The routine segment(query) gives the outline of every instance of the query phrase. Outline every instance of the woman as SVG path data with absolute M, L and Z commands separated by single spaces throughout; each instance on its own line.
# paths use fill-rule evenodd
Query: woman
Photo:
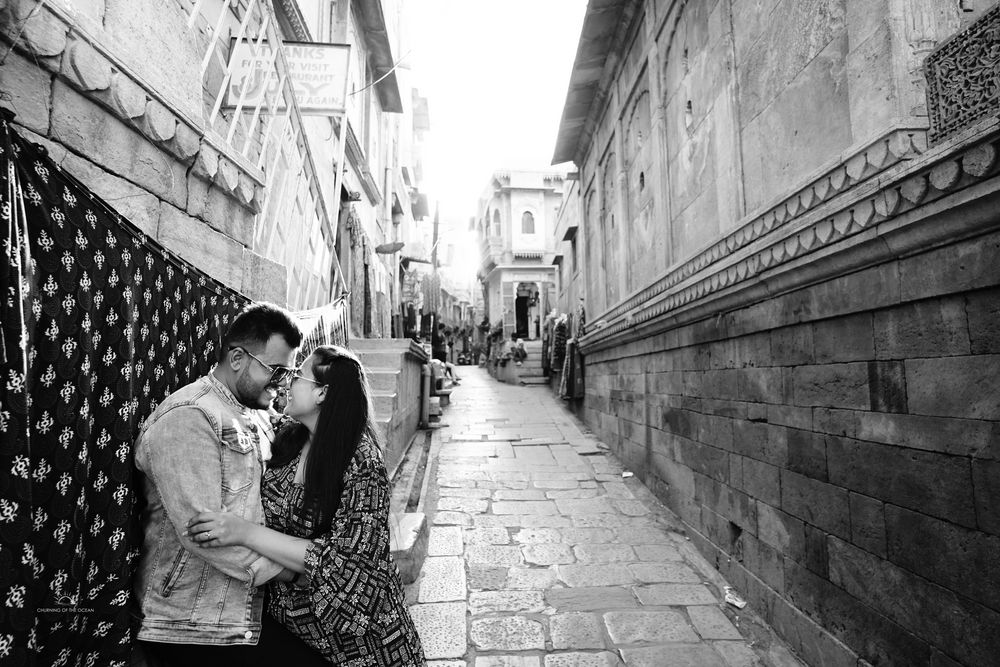
M 413 623 L 405 607 L 398 571 L 390 556 L 388 519 L 390 487 L 371 413 L 368 384 L 359 359 L 344 347 L 320 346 L 302 365 L 288 387 L 285 413 L 296 420 L 276 436 L 273 457 L 263 478 L 262 495 L 267 527 L 247 522 L 228 512 L 201 512 L 189 522 L 188 531 L 203 548 L 241 544 L 299 574 L 292 582 L 273 581 L 269 585 L 267 611 L 332 664 L 354 666 L 424 665 L 422 648 Z

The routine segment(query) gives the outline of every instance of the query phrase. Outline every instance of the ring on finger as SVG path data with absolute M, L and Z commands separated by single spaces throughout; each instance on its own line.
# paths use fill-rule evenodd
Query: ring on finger
M 204 535 L 206 540 L 211 540 L 211 531 L 205 531 Z

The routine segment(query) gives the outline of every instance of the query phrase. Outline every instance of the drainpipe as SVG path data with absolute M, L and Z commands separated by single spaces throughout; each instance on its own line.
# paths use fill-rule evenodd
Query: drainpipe
M 422 379 L 420 422 L 423 428 L 430 428 L 429 418 L 430 394 L 431 388 L 431 373 L 430 364 L 424 364 L 421 371 Z

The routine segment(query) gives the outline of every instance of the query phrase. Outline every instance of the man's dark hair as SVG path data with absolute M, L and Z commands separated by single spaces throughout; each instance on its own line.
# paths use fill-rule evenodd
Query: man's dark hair
M 230 349 L 235 346 L 263 347 L 273 335 L 278 334 L 282 336 L 287 344 L 293 348 L 299 347 L 302 341 L 302 334 L 290 313 L 286 310 L 274 304 L 266 302 L 258 302 L 247 307 L 238 314 L 223 337 L 219 360 L 223 360 Z

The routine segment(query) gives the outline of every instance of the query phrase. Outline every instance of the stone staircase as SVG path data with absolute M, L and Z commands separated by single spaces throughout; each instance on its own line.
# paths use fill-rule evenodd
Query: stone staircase
M 352 339 L 349 346 L 360 358 L 367 372 L 372 392 L 372 398 L 375 420 L 384 444 L 386 466 L 392 476 L 400 461 L 404 452 L 417 429 L 420 413 L 421 367 L 427 360 L 426 354 L 421 347 L 409 339 Z
M 527 357 L 520 367 L 517 367 L 518 375 L 521 383 L 525 385 L 548 385 L 548 378 L 543 375 L 541 355 L 542 345 L 541 340 L 534 340 L 532 341 L 525 341 L 524 346 L 527 353 Z

